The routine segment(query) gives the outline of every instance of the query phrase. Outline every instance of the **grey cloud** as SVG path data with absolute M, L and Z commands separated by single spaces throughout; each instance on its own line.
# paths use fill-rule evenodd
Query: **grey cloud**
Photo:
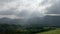
M 0 2 L 10 2 L 15 0 L 0 0 Z
M 45 0 L 40 4 L 44 5 L 50 0 Z
M 56 0 L 52 6 L 51 6 L 49 10 L 48 8 L 48 14 L 60 14 L 60 0 Z
M 10 5 L 8 6 L 10 9 L 9 10 L 5 10 L 5 11 L 0 11 L 0 15 L 15 15 L 19 17 L 27 17 L 31 15 L 31 16 L 39 16 L 42 14 L 38 13 L 39 11 L 38 10 L 37 11 L 34 11 L 34 13 L 31 14 L 30 11 L 29 11 L 30 9 L 29 9 L 30 7 L 28 8 L 24 6 L 22 8 L 16 8 L 17 6 L 16 6 L 14 9 L 11 9 L 12 7 L 16 5 L 14 5 L 10 8 Z M 57 9 L 56 6 L 59 8 L 58 6 L 60 6 L 59 3 L 56 2 L 57 4 L 55 5 L 55 3 L 53 1 L 54 5 L 50 9 L 48 9 L 49 13 L 54 13 L 57 10 L 59 12 L 58 10 L 60 9 Z M 49 4 L 49 1 L 48 0 L 46 0 L 41 3 L 40 6 L 43 6 L 44 8 L 45 4 L 47 4 L 48 5 Z M 1 1 L 4 3 L 4 2 L 11 2 L 11 1 L 15 1 L 15 0 L 5 0 L 3 1 L 3 0 L 0 0 Z M 21 9 L 21 12 L 17 14 L 18 11 L 15 11 L 16 9 Z M 36 5 L 34 5 L 32 7 L 34 7 L 32 10 L 33 13 L 33 9 L 35 9 L 35 7 L 34 6 L 36 6 Z M 27 10 L 23 10 L 23 8 L 27 9 Z M 38 9 L 39 7 L 37 6 Z M 20 5 L 19 6 L 20 7 Z M 14 3 L 13 3 L 14 4 Z M 17 3 L 18 4 L 18 3 Z M 20 4 L 20 3 L 19 3 Z M 33 3 L 34 4 L 34 3 Z M 38 4 L 38 3 L 37 3 Z M 47 3 L 48 3 L 48 4 Z M 58 4 L 58 5 L 57 5 Z M 6 5 L 7 6 L 7 5 Z M 44 5 L 44 6 L 43 5 Z M 16 9 L 15 8 L 16 8 Z
M 16 12 L 12 9 L 8 9 L 10 10 L 0 11 L 0 15 L 12 15 Z
M 17 15 L 17 16 L 22 17 L 28 17 L 29 15 L 29 11 L 27 10 L 23 10 L 18 14 Z
M 31 14 L 29 10 L 23 10 L 18 14 L 16 15 L 19 17 L 39 17 L 44 16 L 42 14 L 37 11 L 36 10 L 31 12 Z

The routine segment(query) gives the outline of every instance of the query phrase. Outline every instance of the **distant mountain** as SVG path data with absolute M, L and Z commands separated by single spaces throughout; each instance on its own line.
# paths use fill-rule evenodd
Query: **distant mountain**
M 47 24 L 53 26 L 59 26 L 60 28 L 60 16 L 46 16 L 44 17 L 44 21 L 45 23 L 43 24 Z
M 5 18 L 0 18 L 0 23 L 4 23 L 11 24 L 17 24 L 29 26 L 33 25 L 40 26 L 59 26 L 60 28 L 60 16 L 44 16 L 46 17 L 41 18 L 43 17 L 34 17 L 27 19 L 13 19 L 7 18 L 3 17 Z
M 23 21 L 20 21 L 24 19 L 12 19 L 4 17 L 5 18 L 0 18 L 0 23 L 12 24 L 17 24 L 21 22 Z

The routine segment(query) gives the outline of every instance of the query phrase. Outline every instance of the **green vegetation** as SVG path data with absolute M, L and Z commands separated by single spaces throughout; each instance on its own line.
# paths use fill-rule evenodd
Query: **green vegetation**
M 57 30 L 52 30 L 47 32 L 46 30 L 46 32 L 38 33 L 39 34 L 60 34 L 60 28 L 55 29 Z
M 25 26 L 18 25 L 10 24 L 0 24 L 0 34 L 35 34 L 41 32 L 39 33 L 43 32 L 56 29 L 55 26 L 35 26 L 37 25 L 29 27 Z

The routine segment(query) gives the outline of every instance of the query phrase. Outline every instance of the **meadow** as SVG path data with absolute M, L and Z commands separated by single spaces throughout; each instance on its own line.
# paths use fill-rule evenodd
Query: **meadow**
M 37 33 L 38 34 L 60 34 L 60 28 L 55 29 L 57 30 L 45 31 L 47 32 Z

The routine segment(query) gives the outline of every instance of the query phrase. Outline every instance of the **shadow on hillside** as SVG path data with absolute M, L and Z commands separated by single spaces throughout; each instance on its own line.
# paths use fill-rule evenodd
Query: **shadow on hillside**
M 0 34 L 35 34 L 41 32 L 43 32 L 56 29 L 56 27 L 54 26 L 42 26 L 38 27 L 38 26 L 26 27 L 22 27 L 21 25 L 17 25 L 11 24 L 13 25 L 5 24 L 0 24 Z

